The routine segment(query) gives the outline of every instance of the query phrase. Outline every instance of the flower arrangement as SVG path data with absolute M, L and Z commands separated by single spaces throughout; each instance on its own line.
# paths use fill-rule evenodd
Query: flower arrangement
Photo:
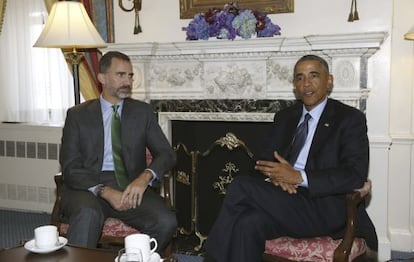
M 266 14 L 255 10 L 245 9 L 240 9 L 236 3 L 231 2 L 226 4 L 223 9 L 219 8 L 212 8 L 205 12 L 196 14 L 187 27 L 182 28 L 186 32 L 187 40 L 207 40 L 211 37 L 214 37 L 218 39 L 227 39 L 234 40 L 238 36 L 244 39 L 248 39 L 255 35 L 258 37 L 271 37 L 275 35 L 280 35 L 280 27 L 272 22 Z

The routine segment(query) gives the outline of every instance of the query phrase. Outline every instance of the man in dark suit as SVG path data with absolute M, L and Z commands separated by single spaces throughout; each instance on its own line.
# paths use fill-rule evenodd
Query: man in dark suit
M 100 59 L 98 79 L 102 85 L 102 93 L 100 98 L 87 101 L 68 110 L 63 132 L 60 159 L 63 175 L 63 187 L 62 202 L 63 212 L 70 225 L 67 234 L 69 243 L 90 247 L 96 247 L 104 221 L 108 217 L 119 218 L 127 224 L 157 239 L 158 243 L 158 251 L 163 250 L 167 245 L 176 229 L 177 224 L 175 214 L 167 208 L 161 196 L 147 187 L 154 184 L 175 164 L 176 156 L 159 125 L 152 109 L 148 104 L 130 98 L 133 78 L 133 69 L 129 57 L 119 52 L 109 52 Z M 111 129 L 112 117 L 116 111 L 121 119 L 121 164 L 124 168 L 123 177 L 125 183 L 121 183 L 119 178 L 115 176 L 112 146 Z M 146 147 L 150 151 L 153 158 L 148 168 L 146 162 Z
M 367 178 L 369 161 L 369 144 L 367 134 L 366 119 L 363 112 L 327 97 L 333 85 L 333 77 L 329 72 L 328 63 L 318 56 L 308 55 L 299 59 L 294 68 L 293 84 L 295 94 L 300 102 L 275 114 L 273 128 L 263 152 L 263 157 L 256 162 L 255 169 L 267 177 L 267 180 L 238 175 L 229 186 L 221 210 L 209 235 L 206 245 L 207 255 L 205 261 L 230 262 L 250 262 L 261 261 L 266 240 L 288 235 L 297 238 L 327 235 L 337 238 L 341 237 L 346 224 L 346 194 L 362 187 Z M 377 250 L 377 238 L 375 230 L 363 204 L 359 207 L 358 220 L 358 235 L 366 238 L 368 244 L 373 250 Z M 304 142 L 297 156 L 293 157 L 294 145 L 300 135 L 295 135 L 296 131 L 307 120 L 307 132 L 304 138 Z M 304 116 L 310 113 L 310 118 Z

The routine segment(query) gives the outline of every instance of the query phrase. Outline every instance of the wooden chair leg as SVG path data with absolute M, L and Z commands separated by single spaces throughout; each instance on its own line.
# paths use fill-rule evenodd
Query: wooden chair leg
M 172 240 L 166 247 L 163 251 L 161 255 L 163 257 L 168 257 L 172 256 L 174 248 L 174 241 Z

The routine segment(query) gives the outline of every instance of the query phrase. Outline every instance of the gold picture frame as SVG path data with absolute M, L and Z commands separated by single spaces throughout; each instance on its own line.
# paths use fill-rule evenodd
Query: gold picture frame
M 6 0 L 0 0 L 0 32 L 1 34 L 3 22 L 4 16 L 6 5 Z
M 283 13 L 289 13 L 294 11 L 294 0 L 240 0 L 236 2 L 240 8 L 244 8 L 257 10 L 268 14 Z M 189 19 L 193 18 L 195 14 L 205 12 L 209 9 L 214 7 L 221 8 L 229 2 L 225 0 L 180 0 L 180 19 Z

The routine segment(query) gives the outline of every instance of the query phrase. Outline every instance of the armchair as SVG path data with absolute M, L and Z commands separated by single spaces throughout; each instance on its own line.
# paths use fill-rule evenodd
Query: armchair
M 98 244 L 102 247 L 119 246 L 123 246 L 124 242 L 124 237 L 130 234 L 139 233 L 139 231 L 127 225 L 118 219 L 109 217 L 105 220 L 100 239 Z M 54 180 L 56 185 L 56 198 L 52 212 L 51 217 L 51 224 L 57 226 L 60 236 L 65 236 L 70 225 L 62 221 L 61 204 L 61 199 L 62 185 L 63 181 L 61 173 L 59 173 L 54 176 Z M 165 174 L 163 181 L 163 195 L 167 206 L 171 208 L 170 189 L 170 176 Z M 169 257 L 172 253 L 172 243 L 170 243 L 164 251 L 162 256 Z
M 283 237 L 266 241 L 265 250 L 262 258 L 264 262 L 277 262 L 298 261 L 329 262 L 327 261 L 342 262 L 352 261 L 357 258 L 361 258 L 367 251 L 367 247 L 364 238 L 354 238 L 356 221 L 357 205 L 364 200 L 371 190 L 372 185 L 369 179 L 363 187 L 355 191 L 347 194 L 347 224 L 344 238 L 335 240 L 327 236 L 305 239 L 297 239 L 289 237 Z

